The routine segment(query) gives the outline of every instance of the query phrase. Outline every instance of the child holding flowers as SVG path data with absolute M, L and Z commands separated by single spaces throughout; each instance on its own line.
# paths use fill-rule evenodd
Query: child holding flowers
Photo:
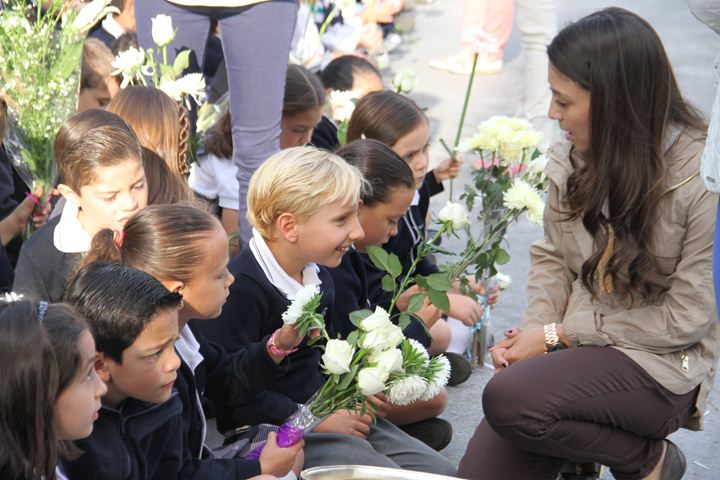
M 218 424 L 222 430 L 263 422 L 281 423 L 325 384 L 320 368 L 320 351 L 305 344 L 288 343 L 270 334 L 282 324 L 282 314 L 305 285 L 317 285 L 322 293 L 322 304 L 329 308 L 333 305 L 334 286 L 326 267 L 337 267 L 352 243 L 364 236 L 357 217 L 358 201 L 364 182 L 360 172 L 335 155 L 310 147 L 299 147 L 283 151 L 266 161 L 251 179 L 248 198 L 249 219 L 255 228 L 249 247 L 232 260 L 230 270 L 237 279 L 233 285 L 219 321 L 203 325 L 203 329 L 209 337 L 223 343 L 228 350 L 254 349 L 271 342 L 277 353 L 289 357 L 289 371 L 271 382 L 266 391 L 244 404 L 232 407 L 227 402 L 218 411 Z M 351 463 L 411 469 L 452 475 L 455 469 L 447 460 L 382 418 L 382 401 L 376 399 L 378 418 L 374 426 L 370 415 L 348 410 L 335 411 L 306 436 L 306 466 Z M 372 372 L 368 371 L 358 383 L 372 383 Z M 332 326 L 329 322 L 328 328 L 332 337 Z
M 117 115 L 100 109 L 91 109 L 68 117 L 58 132 L 53 147 L 58 170 L 59 183 L 57 188 L 66 201 L 61 214 L 48 222 L 24 243 L 18 261 L 13 289 L 31 298 L 55 301 L 62 299 L 68 279 L 81 255 L 89 250 L 92 236 L 104 228 L 121 231 L 129 218 L 147 205 L 147 185 L 143 166 L 141 145 L 132 129 Z
M 228 258 L 227 237 L 219 221 L 207 212 L 189 205 L 153 205 L 144 209 L 129 220 L 120 239 L 109 229 L 102 230 L 96 236 L 84 264 L 100 261 L 120 262 L 148 273 L 161 282 L 168 290 L 182 294 L 183 306 L 178 313 L 180 337 L 175 346 L 181 361 L 175 385 L 183 405 L 183 459 L 182 478 L 223 478 L 242 479 L 263 473 L 282 476 L 292 470 L 297 474 L 302 466 L 302 443 L 287 449 L 277 449 L 272 438 L 258 461 L 232 458 L 215 458 L 205 446 L 206 425 L 200 399 L 202 395 L 215 402 L 226 401 L 236 404 L 246 402 L 288 368 L 282 357 L 273 356 L 265 344 L 228 355 L 220 346 L 194 334 L 187 323 L 192 319 L 202 320 L 218 317 L 228 294 L 228 288 L 234 279 L 227 269 Z M 298 341 L 292 327 L 284 327 L 275 335 L 280 342 L 292 343 Z

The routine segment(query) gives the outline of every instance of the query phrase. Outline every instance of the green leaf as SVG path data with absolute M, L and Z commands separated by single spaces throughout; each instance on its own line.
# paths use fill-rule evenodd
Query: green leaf
M 161 82 L 168 81 L 172 81 L 174 80 L 176 75 L 172 66 L 161 64 L 160 66 Z
M 415 282 L 418 286 L 419 287 L 424 289 L 428 288 L 428 285 L 427 278 L 420 275 L 415 276 Z
M 349 314 L 349 319 L 353 325 L 359 328 L 362 321 L 373 313 L 370 309 L 363 309 L 361 310 L 354 311 Z
M 390 253 L 387 259 L 388 270 L 391 275 L 395 278 L 399 277 L 402 273 L 402 266 L 400 261 L 397 255 Z
M 349 373 L 344 374 L 341 381 L 338 385 L 337 390 L 343 390 L 349 387 L 350 384 L 354 379 L 356 375 L 359 365 L 355 365 L 351 367 L 351 368 Z
M 410 324 L 411 320 L 411 316 L 405 313 L 401 313 L 399 317 L 398 326 L 401 330 L 403 330 Z
M 348 120 L 343 120 L 338 127 L 337 137 L 340 145 L 345 145 L 347 142 L 347 133 L 349 122 Z
M 431 274 L 427 278 L 427 283 L 429 288 L 439 291 L 445 291 L 452 288 L 452 283 L 448 279 L 446 275 L 440 272 Z
M 502 249 L 498 249 L 495 253 L 495 256 L 494 263 L 501 265 L 507 264 L 510 260 L 510 256 L 506 251 Z
M 450 307 L 449 299 L 445 291 L 440 291 L 429 288 L 427 291 L 428 298 L 433 305 L 442 311 L 446 312 L 449 311 Z
M 383 248 L 373 245 L 366 248 L 368 254 L 371 260 L 375 266 L 385 272 L 389 272 L 388 261 L 388 254 Z
M 346 340 L 350 345 L 355 346 L 357 345 L 358 337 L 359 339 L 359 333 L 361 333 L 357 330 L 355 330 L 349 334 L 346 339 Z
M 383 290 L 390 292 L 394 292 L 396 285 L 395 280 L 392 276 L 388 275 L 384 275 L 381 280 L 381 285 Z
M 181 74 L 189 65 L 189 58 L 191 51 L 189 50 L 183 50 L 177 54 L 172 67 L 174 72 L 175 77 Z
M 424 303 L 426 297 L 426 293 L 418 293 L 413 295 L 412 295 L 408 303 L 408 306 L 406 311 L 409 315 L 415 313 L 421 309 Z

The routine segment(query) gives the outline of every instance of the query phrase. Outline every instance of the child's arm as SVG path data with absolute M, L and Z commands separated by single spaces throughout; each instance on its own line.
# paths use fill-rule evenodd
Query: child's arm
M 296 463 L 298 456 L 302 454 L 302 450 L 304 443 L 302 440 L 291 446 L 284 448 L 279 447 L 276 442 L 276 432 L 270 432 L 265 445 L 259 459 L 262 473 L 282 477 L 289 473 Z
M 372 422 L 372 418 L 369 414 L 361 415 L 359 413 L 346 410 L 341 410 L 332 414 L 316 427 L 313 431 L 319 433 L 337 433 L 357 436 L 365 439 L 369 433 Z

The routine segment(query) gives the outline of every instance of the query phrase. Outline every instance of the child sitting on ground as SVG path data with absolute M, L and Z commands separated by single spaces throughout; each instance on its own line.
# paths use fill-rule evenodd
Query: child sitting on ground
M 226 402 L 217 405 L 218 426 L 221 431 L 230 431 L 243 425 L 265 423 L 280 424 L 324 384 L 320 363 L 320 349 L 279 338 L 272 333 L 283 324 L 281 316 L 304 285 L 318 285 L 322 292 L 321 309 L 327 308 L 327 326 L 332 337 L 332 306 L 334 302 L 334 285 L 326 267 L 337 267 L 352 244 L 364 236 L 356 214 L 364 181 L 359 171 L 337 156 L 312 147 L 298 147 L 282 151 L 265 162 L 251 178 L 248 195 L 248 217 L 255 230 L 249 246 L 233 259 L 228 268 L 236 278 L 230 289 L 228 300 L 218 320 L 198 325 L 207 337 L 220 343 L 230 352 L 269 346 L 278 354 L 289 357 L 289 370 L 271 382 L 264 391 L 245 404 L 233 405 Z M 305 436 L 305 461 L 307 467 L 322 465 L 357 464 L 403 468 L 452 475 L 456 468 L 443 457 L 380 417 L 373 423 L 370 415 L 338 410 Z M 385 403 L 372 397 L 377 406 Z

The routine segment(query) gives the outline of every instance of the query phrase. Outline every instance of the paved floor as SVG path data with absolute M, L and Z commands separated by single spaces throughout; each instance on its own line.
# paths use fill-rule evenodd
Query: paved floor
M 694 18 L 682 0 L 640 0 L 607 2 L 598 0 L 558 1 L 559 26 L 602 7 L 614 5 L 631 9 L 645 18 L 656 28 L 664 42 L 684 94 L 708 115 L 714 93 L 711 75 L 711 67 L 715 54 L 720 52 L 720 38 Z M 428 66 L 428 60 L 451 54 L 458 45 L 458 28 L 461 11 L 461 0 L 437 0 L 435 4 L 417 6 L 415 40 L 404 45 L 398 53 L 393 52 L 392 68 L 409 67 L 415 70 L 420 80 L 416 92 L 411 95 L 421 106 L 426 107 L 430 118 L 433 140 L 453 138 L 461 108 L 466 78 L 432 70 Z M 506 64 L 502 74 L 477 77 L 468 116 L 467 131 L 474 128 L 480 121 L 494 114 L 514 114 L 520 96 L 522 59 L 517 32 L 513 33 L 506 50 Z M 527 246 L 541 235 L 541 229 L 521 222 L 511 229 L 509 249 L 512 259 L 505 271 L 513 277 L 513 284 L 502 296 L 493 316 L 494 327 L 497 332 L 516 324 L 526 305 L 525 280 L 529 262 Z M 689 466 L 685 479 L 720 479 L 720 459 L 717 454 L 720 443 L 720 387 L 716 384 L 706 413 L 706 430 L 700 433 L 681 431 L 672 436 L 687 455 Z M 445 417 L 453 423 L 455 430 L 453 442 L 443 452 L 456 463 L 462 456 L 468 439 L 482 416 L 480 401 L 483 386 L 491 375 L 487 369 L 478 369 L 467 383 L 450 389 L 450 402 Z M 435 161 L 441 160 L 443 152 L 435 140 L 431 152 Z M 433 201 L 434 209 L 439 208 L 448 198 L 442 195 Z M 470 177 L 467 171 L 458 183 Z

